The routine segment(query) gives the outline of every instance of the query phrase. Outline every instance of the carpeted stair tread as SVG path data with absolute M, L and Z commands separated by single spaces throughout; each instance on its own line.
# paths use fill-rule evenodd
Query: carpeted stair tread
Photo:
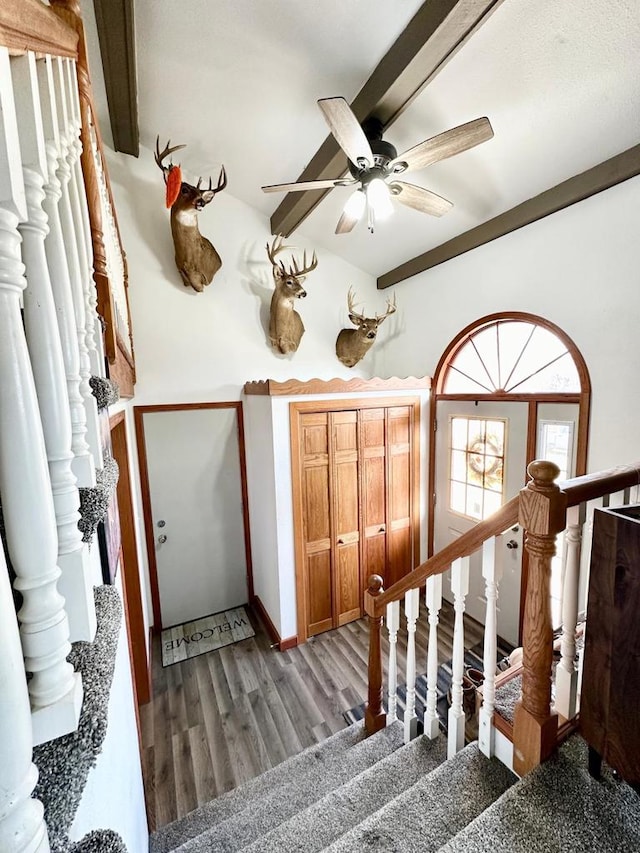
M 445 762 L 404 792 L 325 849 L 329 853 L 360 853 L 365 850 L 386 853 L 434 853 L 513 784 L 516 778 L 507 768 L 495 759 L 489 760 L 478 751 L 477 743 L 472 743 L 451 759 Z
M 600 853 L 640 853 L 640 797 L 627 785 L 614 777 L 604 765 L 601 781 L 595 780 L 587 772 L 587 747 L 580 737 L 574 736 L 559 751 L 557 755 L 519 781 L 489 808 L 441 848 L 440 853 L 550 853 L 586 853 L 591 850 Z
M 372 736 L 356 743 L 346 750 L 339 750 L 326 755 L 311 768 L 306 768 L 301 774 L 291 774 L 289 780 L 273 787 L 256 798 L 250 799 L 243 807 L 238 802 L 234 815 L 212 827 L 207 819 L 192 820 L 188 827 L 188 834 L 172 849 L 180 853 L 235 853 L 312 803 L 402 746 L 403 736 L 402 727 L 398 722 Z
M 204 827 L 209 828 L 225 820 L 245 807 L 248 800 L 257 798 L 289 781 L 293 775 L 302 775 L 306 770 L 311 769 L 324 762 L 331 755 L 344 752 L 365 739 L 364 726 L 360 723 L 341 730 L 322 742 L 309 746 L 303 751 L 289 758 L 258 776 L 208 802 L 181 818 L 159 829 L 150 836 L 150 853 L 168 853 L 184 840 L 200 833 Z
M 446 760 L 446 739 L 441 736 L 433 741 L 421 737 L 400 748 L 308 807 L 243 849 L 242 853 L 316 853 L 375 812 Z

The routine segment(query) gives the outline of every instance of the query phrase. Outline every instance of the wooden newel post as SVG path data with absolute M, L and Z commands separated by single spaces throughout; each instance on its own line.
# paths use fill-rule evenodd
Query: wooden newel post
M 382 674 L 381 630 L 383 615 L 376 615 L 375 608 L 375 599 L 382 593 L 383 579 L 378 575 L 372 575 L 369 579 L 369 587 L 365 594 L 365 609 L 368 615 L 369 627 L 368 689 L 368 698 L 365 711 L 365 729 L 368 735 L 373 734 L 386 726 L 386 715 L 382 703 L 383 693 Z
M 525 546 L 529 559 L 529 563 L 524 616 L 522 697 L 515 710 L 514 725 L 514 770 L 520 775 L 524 775 L 545 760 L 556 749 L 557 715 L 551 712 L 551 688 L 553 645 L 553 634 L 550 591 L 551 564 L 555 551 L 556 536 L 566 525 L 566 496 L 554 482 L 560 470 L 553 462 L 534 461 L 527 467 L 531 479 L 526 488 L 521 490 L 519 520 L 525 531 Z

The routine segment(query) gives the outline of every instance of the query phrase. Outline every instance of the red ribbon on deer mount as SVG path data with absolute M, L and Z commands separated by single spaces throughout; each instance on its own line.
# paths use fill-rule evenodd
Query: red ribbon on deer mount
M 168 173 L 166 184 L 166 208 L 171 208 L 179 196 L 182 182 L 181 170 L 179 166 L 172 165 Z

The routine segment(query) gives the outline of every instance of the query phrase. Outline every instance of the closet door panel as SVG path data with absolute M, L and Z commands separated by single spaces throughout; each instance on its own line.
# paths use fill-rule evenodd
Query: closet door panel
M 360 506 L 357 411 L 331 413 L 333 447 L 332 452 L 332 464 L 333 476 L 331 487 L 333 501 L 335 546 L 334 571 L 335 607 L 338 626 L 361 616 L 360 589 Z
M 301 424 L 303 531 L 305 562 L 305 578 L 307 605 L 307 617 L 308 634 L 312 635 L 333 627 L 331 561 L 330 486 L 328 416 L 325 412 L 302 415 Z
M 392 407 L 387 410 L 388 463 L 389 477 L 388 502 L 388 573 L 387 586 L 391 585 L 413 569 L 412 528 L 412 411 L 410 407 Z
M 387 585 L 386 558 L 386 471 L 385 428 L 385 408 L 377 408 L 360 411 L 361 427 L 362 506 L 364 542 L 361 581 L 362 593 L 368 586 L 368 579 L 373 574 L 382 575 L 385 589 Z

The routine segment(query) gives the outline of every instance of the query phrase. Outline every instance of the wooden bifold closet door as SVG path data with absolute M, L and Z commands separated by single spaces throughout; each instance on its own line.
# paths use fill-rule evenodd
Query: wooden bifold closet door
M 363 615 L 363 596 L 370 574 L 382 575 L 387 588 L 415 566 L 414 542 L 417 538 L 416 459 L 416 422 L 418 408 L 415 404 L 321 411 L 296 411 L 296 429 L 292 431 L 294 466 L 294 493 L 297 497 L 296 538 L 299 640 L 357 619 Z

